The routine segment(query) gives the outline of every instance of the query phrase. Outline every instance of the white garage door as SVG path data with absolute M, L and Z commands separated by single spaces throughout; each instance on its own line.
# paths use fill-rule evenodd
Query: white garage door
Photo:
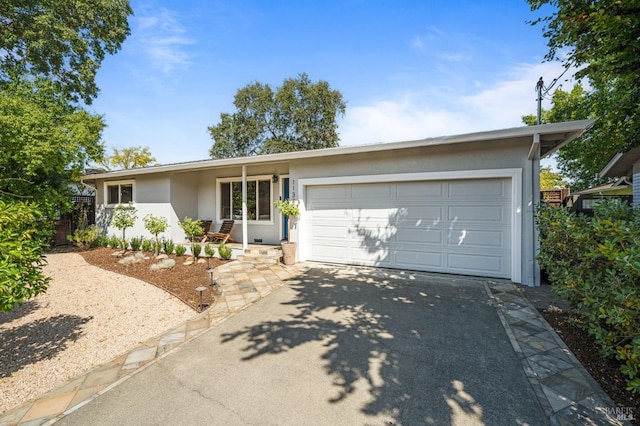
M 473 179 L 466 180 L 403 182 L 339 185 L 307 186 L 306 202 L 307 250 L 309 260 L 472 275 L 505 278 L 511 278 L 511 179 Z

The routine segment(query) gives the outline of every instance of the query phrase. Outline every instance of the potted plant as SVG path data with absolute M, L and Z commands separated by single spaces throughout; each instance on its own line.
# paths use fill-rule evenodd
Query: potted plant
M 285 216 L 288 217 L 288 225 L 287 242 L 282 241 L 283 260 L 285 265 L 295 264 L 296 260 L 297 243 L 290 241 L 292 219 L 300 215 L 300 211 L 297 202 L 290 200 L 280 200 L 275 203 L 276 208 Z

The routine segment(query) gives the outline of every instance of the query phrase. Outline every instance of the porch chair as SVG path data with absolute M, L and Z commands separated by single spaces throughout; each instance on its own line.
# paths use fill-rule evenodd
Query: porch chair
M 208 232 L 205 240 L 209 241 L 213 243 L 218 243 L 235 242 L 231 236 L 231 232 L 233 228 L 234 224 L 234 220 L 223 220 L 223 221 L 218 232 Z
M 212 220 L 200 220 L 200 223 L 202 228 L 202 232 L 201 236 L 197 237 L 194 237 L 195 241 L 201 242 L 205 242 L 209 233 L 211 232 L 211 230 L 213 222 Z

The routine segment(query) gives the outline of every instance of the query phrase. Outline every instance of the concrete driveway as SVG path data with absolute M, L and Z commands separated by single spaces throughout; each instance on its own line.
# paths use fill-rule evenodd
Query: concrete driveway
M 65 416 L 59 423 L 64 425 L 253 424 L 491 424 L 549 424 L 481 280 L 417 273 L 413 274 L 364 268 L 314 266 L 308 272 L 246 310 L 228 319 L 89 403 Z

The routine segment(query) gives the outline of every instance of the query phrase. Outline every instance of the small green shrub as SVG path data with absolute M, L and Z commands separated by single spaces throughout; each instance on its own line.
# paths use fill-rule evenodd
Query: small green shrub
M 186 247 L 183 245 L 177 245 L 175 248 L 176 255 L 179 256 L 183 256 L 186 252 Z
M 86 250 L 90 248 L 93 243 L 100 237 L 101 231 L 96 225 L 91 225 L 84 229 L 78 229 L 71 235 L 67 235 L 67 239 L 78 247 L 82 250 Z
M 131 249 L 134 251 L 139 251 L 142 245 L 143 239 L 143 237 L 132 237 L 130 241 Z
M 197 243 L 193 243 L 192 246 L 192 252 L 194 259 L 200 256 L 202 249 L 202 248 L 201 244 Z
M 175 245 L 172 240 L 169 240 L 165 242 L 164 250 L 165 254 L 169 255 L 173 253 L 175 248 Z
M 209 257 L 213 257 L 215 253 L 215 250 L 208 244 L 206 244 L 204 248 L 205 255 Z
M 225 260 L 229 260 L 230 259 L 232 255 L 232 251 L 230 247 L 224 243 L 220 243 L 218 247 L 218 252 L 221 258 Z
M 112 249 L 119 248 L 121 245 L 121 241 L 119 237 L 114 235 L 108 237 L 108 246 L 112 248 Z
M 142 251 L 147 252 L 152 251 L 153 247 L 153 240 L 149 239 L 143 239 L 141 247 L 142 247 Z
M 129 244 L 127 240 L 125 239 L 120 239 L 119 242 L 119 248 L 121 248 L 124 253 L 129 247 Z
M 577 320 L 576 325 L 588 331 L 600 346 L 602 356 L 615 357 L 623 363 L 621 370 L 628 378 L 628 389 L 634 392 L 640 392 L 640 226 L 640 213 L 624 203 L 614 200 L 602 202 L 594 208 L 594 218 L 568 213 L 565 209 L 544 205 L 539 207 L 536 218 L 540 234 L 540 253 L 538 257 L 540 264 L 547 272 L 555 293 L 567 300 L 570 306 L 570 315 Z
M 107 247 L 109 243 L 109 239 L 108 237 L 104 235 L 100 235 L 96 240 L 94 244 L 98 247 Z

